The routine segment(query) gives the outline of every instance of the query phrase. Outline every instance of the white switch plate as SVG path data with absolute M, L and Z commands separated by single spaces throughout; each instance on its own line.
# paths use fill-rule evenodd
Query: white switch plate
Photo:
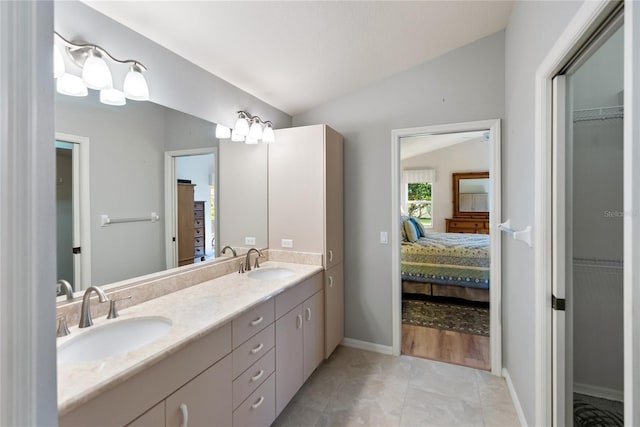
M 291 239 L 282 239 L 281 242 L 281 246 L 284 248 L 293 248 L 293 240 Z
M 388 244 L 388 232 L 384 231 L 381 231 L 380 234 L 380 243 L 383 244 Z
M 255 245 L 256 243 L 256 238 L 254 237 L 245 237 L 245 245 Z

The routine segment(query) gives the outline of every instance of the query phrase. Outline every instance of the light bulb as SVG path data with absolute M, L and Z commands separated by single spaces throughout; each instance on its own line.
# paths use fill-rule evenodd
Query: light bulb
M 242 142 L 246 139 L 245 138 L 243 135 L 239 135 L 234 129 L 231 133 L 231 140 L 235 142 Z
M 149 100 L 149 89 L 145 78 L 142 74 L 141 69 L 136 63 L 130 69 L 125 78 L 123 88 L 126 98 L 138 101 L 145 101 Z
M 58 78 L 62 76 L 65 72 L 65 68 L 64 61 L 62 54 L 58 46 L 54 44 L 53 51 L 54 74 L 54 78 Z
M 117 106 L 121 106 L 126 104 L 126 100 L 123 92 L 119 90 L 111 88 L 113 89 L 104 89 L 100 91 L 100 102 L 108 105 Z
M 95 49 L 91 49 L 83 66 L 82 73 L 82 78 L 85 85 L 89 88 L 99 90 L 113 88 L 113 80 L 109 68 L 99 52 Z
M 65 73 L 57 79 L 56 84 L 56 88 L 57 92 L 64 95 L 81 97 L 88 95 L 88 91 L 82 79 L 78 76 L 67 73 Z
M 258 143 L 258 139 L 247 136 L 245 140 L 245 143 L 248 144 L 256 144 Z
M 263 142 L 267 143 L 271 143 L 275 142 L 275 137 L 273 129 L 270 123 L 267 123 L 267 124 L 263 132 L 262 139 Z
M 234 129 L 235 133 L 239 135 L 245 136 L 249 134 L 249 126 L 247 120 L 241 115 L 237 120 L 235 124 Z
M 263 133 L 261 124 L 259 123 L 258 119 L 254 119 L 252 124 L 250 128 L 248 136 L 257 141 L 261 138 Z
M 229 139 L 231 136 L 231 129 L 225 126 L 218 124 L 217 123 L 215 135 L 217 139 Z

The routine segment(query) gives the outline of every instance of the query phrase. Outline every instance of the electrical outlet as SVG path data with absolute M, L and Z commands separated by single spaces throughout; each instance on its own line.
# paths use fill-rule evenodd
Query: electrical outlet
M 255 245 L 256 243 L 256 238 L 254 237 L 245 237 L 245 245 Z
M 383 244 L 388 244 L 388 232 L 384 231 L 381 231 L 380 234 L 380 243 Z
M 291 239 L 282 239 L 281 242 L 281 247 L 286 248 L 293 248 L 293 240 Z

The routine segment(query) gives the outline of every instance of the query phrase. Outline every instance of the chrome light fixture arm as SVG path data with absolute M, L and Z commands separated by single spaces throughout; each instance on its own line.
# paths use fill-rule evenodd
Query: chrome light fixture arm
M 147 71 L 147 69 L 143 64 L 136 60 L 132 59 L 127 59 L 123 60 L 116 58 L 105 49 L 98 45 L 94 44 L 79 42 L 71 42 L 58 33 L 54 31 L 54 33 L 61 41 L 65 46 L 67 51 L 75 64 L 82 68 L 90 50 L 98 51 L 100 55 L 107 56 L 111 61 L 122 64 L 130 64 L 139 68 L 143 71 Z

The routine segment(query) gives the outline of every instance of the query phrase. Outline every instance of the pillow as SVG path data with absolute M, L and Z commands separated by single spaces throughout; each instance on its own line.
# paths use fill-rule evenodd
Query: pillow
M 407 241 L 407 235 L 404 226 L 404 222 L 401 222 L 401 232 L 402 240 L 403 242 Z
M 420 221 L 418 219 L 414 218 L 410 218 L 410 221 L 413 223 L 417 230 L 418 234 L 418 238 L 422 237 L 426 237 L 426 233 L 424 228 Z
M 418 231 L 412 221 L 405 221 L 403 225 L 407 238 L 408 242 L 414 242 L 418 240 Z

